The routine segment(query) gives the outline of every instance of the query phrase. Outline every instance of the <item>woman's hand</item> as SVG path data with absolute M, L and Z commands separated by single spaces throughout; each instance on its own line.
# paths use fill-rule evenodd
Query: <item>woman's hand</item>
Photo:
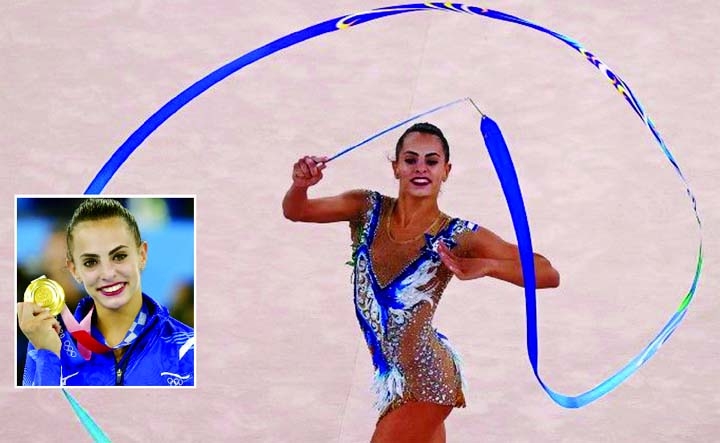
M 466 258 L 460 257 L 453 253 L 444 243 L 440 242 L 438 249 L 441 260 L 450 271 L 461 280 L 467 280 L 484 277 L 490 274 L 492 268 L 496 261 L 492 259 L 482 258 Z
M 322 170 L 325 169 L 326 165 L 327 157 L 309 156 L 304 156 L 293 165 L 293 172 L 292 176 L 293 182 L 293 186 L 303 188 L 307 188 L 316 184 L 323 178 Z
M 24 334 L 36 349 L 43 349 L 50 350 L 60 357 L 61 341 L 59 337 L 60 330 L 60 326 L 56 318 L 50 314 L 49 310 L 31 302 L 21 302 L 17 304 L 19 326 Z
M 439 250 L 443 263 L 459 278 L 464 280 L 488 276 L 512 283 L 519 286 L 524 287 L 524 278 L 518 249 L 516 245 L 508 243 L 487 229 L 481 229 L 462 238 L 465 243 L 464 249 L 469 257 L 461 257 L 450 251 L 446 245 L 440 245 Z M 535 289 L 558 287 L 560 280 L 559 274 L 546 258 L 539 254 L 535 253 L 533 258 L 535 271 Z

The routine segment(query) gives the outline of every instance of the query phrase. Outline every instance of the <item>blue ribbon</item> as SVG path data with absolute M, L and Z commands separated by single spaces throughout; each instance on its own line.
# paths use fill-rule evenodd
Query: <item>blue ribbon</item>
M 317 24 L 287 35 L 252 51 L 217 69 L 184 90 L 147 119 L 111 156 L 85 190 L 85 194 L 98 194 L 141 143 L 170 117 L 203 92 L 242 68 L 286 48 L 321 35 L 397 14 L 422 11 L 437 11 L 470 14 L 518 24 L 537 30 L 560 40 L 580 53 L 609 79 L 617 90 L 650 130 L 663 152 L 684 182 L 699 228 L 701 224 L 695 199 L 677 163 L 641 105 L 625 82 L 598 59 L 573 39 L 523 19 L 498 11 L 456 3 L 415 3 L 379 8 L 365 12 L 343 16 Z M 528 353 L 533 370 L 539 382 L 554 401 L 565 407 L 579 407 L 596 399 L 613 389 L 653 355 L 661 344 L 670 336 L 682 319 L 694 295 L 702 269 L 703 257 L 701 236 L 698 252 L 696 271 L 691 285 L 678 310 L 645 349 L 616 374 L 593 389 L 579 396 L 571 397 L 555 393 L 544 384 L 538 373 L 537 366 L 538 350 L 537 341 L 534 272 L 529 228 L 516 175 L 508 150 L 498 126 L 488 116 L 481 119 L 481 130 L 506 197 L 517 236 L 525 284 Z M 80 413 L 66 391 L 63 391 L 80 418 Z M 90 424 L 83 422 L 88 430 L 92 434 Z M 346 152 L 356 148 L 352 145 Z
M 108 443 L 111 441 L 109 438 L 96 423 L 89 414 L 66 389 L 63 388 L 62 391 L 65 397 L 70 404 L 78 419 L 95 442 L 102 443 Z
M 577 396 L 568 396 L 555 392 L 544 383 L 539 374 L 538 367 L 538 353 L 536 287 L 533 252 L 529 225 L 517 176 L 509 151 L 498 125 L 486 115 L 481 118 L 480 129 L 506 199 L 516 234 L 523 273 L 526 307 L 527 337 L 526 335 L 528 355 L 534 374 L 542 387 L 555 402 L 566 408 L 579 408 L 597 399 L 611 391 L 632 374 L 653 355 L 672 333 L 685 315 L 687 305 L 674 314 L 651 342 L 636 356 L 619 371 L 592 389 Z M 690 291 L 694 293 L 695 280 Z

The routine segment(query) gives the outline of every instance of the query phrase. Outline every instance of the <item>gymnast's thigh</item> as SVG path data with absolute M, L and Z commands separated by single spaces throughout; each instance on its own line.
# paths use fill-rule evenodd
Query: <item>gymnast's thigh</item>
M 430 443 L 445 420 L 452 410 L 453 406 L 422 402 L 411 401 L 390 412 L 379 421 L 370 443 Z

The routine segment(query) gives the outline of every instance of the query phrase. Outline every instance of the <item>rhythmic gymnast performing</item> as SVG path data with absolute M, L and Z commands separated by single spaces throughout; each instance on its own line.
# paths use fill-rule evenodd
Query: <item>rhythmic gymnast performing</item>
M 445 289 L 453 274 L 462 280 L 492 277 L 523 287 L 523 276 L 517 247 L 475 223 L 446 215 L 438 208 L 438 196 L 442 185 L 451 172 L 449 145 L 441 130 L 430 123 L 417 123 L 406 130 L 397 142 L 392 169 L 399 186 L 397 199 L 366 190 L 354 190 L 330 197 L 308 199 L 308 188 L 319 182 L 327 165 L 328 157 L 304 156 L 293 165 L 292 183 L 283 200 L 284 216 L 290 220 L 316 223 L 349 222 L 353 244 L 352 263 L 356 314 L 371 354 L 375 370 L 374 389 L 379 417 L 371 443 L 396 442 L 445 442 L 445 420 L 454 407 L 464 407 L 463 377 L 458 357 L 446 337 L 432 327 L 432 318 Z M 550 288 L 559 286 L 559 274 L 545 257 L 535 253 L 536 288 Z
M 113 153 L 86 189 L 87 194 L 99 194 L 132 154 L 155 131 L 179 111 L 209 89 L 251 64 L 305 41 L 336 32 L 345 32 L 373 21 L 416 12 L 449 12 L 512 23 L 534 30 L 560 41 L 592 65 L 639 117 L 679 176 L 691 203 L 699 234 L 702 230 L 696 200 L 677 162 L 644 108 L 627 83 L 591 51 L 572 38 L 524 19 L 500 11 L 469 5 L 445 2 L 427 2 L 383 7 L 330 19 L 290 33 L 252 50 L 212 71 L 180 92 L 145 120 Z M 358 312 L 361 328 L 374 332 L 365 336 L 392 351 L 392 344 L 384 339 L 391 329 L 380 329 L 396 319 L 404 303 L 388 304 L 389 286 L 380 288 L 377 279 L 363 282 L 381 270 L 380 257 L 368 255 L 382 240 L 371 238 L 366 234 L 381 235 L 384 228 L 397 241 L 411 240 L 434 220 L 426 204 L 416 205 L 417 199 L 402 197 L 408 193 L 401 189 L 397 200 L 360 190 L 327 199 L 307 200 L 306 189 L 320 180 L 322 170 L 330 159 L 307 156 L 296 163 L 293 188 L 288 193 L 288 215 L 302 221 L 307 207 L 316 208 L 308 212 L 318 219 L 309 221 L 351 221 L 357 240 L 354 264 L 356 270 L 356 303 L 364 293 L 372 301 L 369 322 Z M 542 380 L 539 370 L 537 324 L 536 288 L 543 282 L 542 271 L 548 263 L 533 253 L 528 222 L 517 176 L 506 144 L 496 123 L 483 114 L 480 129 L 507 202 L 517 240 L 517 248 L 498 239 L 499 244 L 513 251 L 513 259 L 497 261 L 515 264 L 513 282 L 522 283 L 518 269 L 517 252 L 527 281 L 538 279 L 537 284 L 528 284 L 524 287 L 527 328 L 527 347 L 529 363 L 540 386 L 556 404 L 566 408 L 581 408 L 609 393 L 651 359 L 681 323 L 694 297 L 703 266 L 703 242 L 700 234 L 695 270 L 690 287 L 678 307 L 652 340 L 622 368 L 591 389 L 578 395 L 570 396 L 555 392 Z M 447 248 L 433 239 L 447 226 L 449 217 L 442 215 L 442 226 L 430 226 L 430 245 L 407 267 L 420 267 L 431 253 L 434 261 L 439 255 L 442 265 L 431 280 L 438 281 L 444 269 L 466 278 L 497 274 L 489 263 L 480 266 L 479 257 L 457 255 L 476 237 L 496 238 L 488 231 L 468 222 L 457 222 L 465 231 L 457 233 L 454 244 Z M 401 371 L 389 372 L 399 366 L 378 351 L 379 346 L 370 347 L 378 370 L 377 385 L 392 388 L 390 392 L 407 393 L 412 380 L 395 377 Z M 62 390 L 80 420 L 96 441 L 110 441 L 67 391 Z M 377 423 L 384 429 L 392 428 L 393 417 L 416 406 L 422 410 L 424 403 L 408 401 L 400 407 L 386 409 L 387 415 Z M 422 185 L 418 181 L 411 190 L 439 184 Z M 363 144 L 368 140 L 337 154 L 333 158 Z M 387 438 L 378 430 L 376 441 Z M 385 205 L 394 201 L 393 209 L 388 212 Z M 380 218 L 392 222 L 385 228 Z M 363 270 L 356 269 L 363 263 L 369 267 Z M 409 277 L 416 271 L 401 271 Z M 438 304 L 433 298 L 423 304 Z M 439 336 L 442 346 L 448 343 Z M 377 260 L 376 269 L 369 266 Z M 384 334 L 379 336 L 373 326 Z M 410 413 L 412 419 L 420 414 Z M 392 394 L 391 399 L 403 396 Z M 454 263 L 457 270 L 450 270 Z
M 19 327 L 29 340 L 23 383 L 27 386 L 105 386 L 109 385 L 194 386 L 194 330 L 170 316 L 167 309 L 142 292 L 141 276 L 148 259 L 148 244 L 143 240 L 134 217 L 117 199 L 89 198 L 77 208 L 67 227 L 67 267 L 78 283 L 82 284 L 88 295 L 79 301 L 74 317 L 65 306 L 61 316 L 62 324 L 55 318 L 62 306 L 49 308 L 27 301 L 18 304 Z M 53 285 L 42 278 L 34 281 L 31 288 L 39 284 Z

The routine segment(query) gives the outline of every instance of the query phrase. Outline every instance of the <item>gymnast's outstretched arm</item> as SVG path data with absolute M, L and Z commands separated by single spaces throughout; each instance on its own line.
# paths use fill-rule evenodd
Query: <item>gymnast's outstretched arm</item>
M 354 220 L 359 217 L 365 206 L 366 196 L 365 191 L 356 190 L 343 193 L 335 196 L 313 199 L 309 199 L 307 195 L 308 188 L 318 183 L 323 177 L 322 170 L 326 168 L 327 157 L 305 156 L 293 164 L 292 184 L 285 196 L 282 204 L 284 216 L 292 221 L 323 223 Z
M 477 231 L 467 234 L 463 240 L 467 242 L 464 248 L 468 251 L 467 256 L 461 256 L 455 253 L 442 243 L 439 248 L 441 259 L 446 266 L 461 280 L 466 280 L 488 276 L 504 280 L 519 286 L 524 286 L 521 264 L 517 246 L 506 241 L 487 229 L 481 228 Z M 534 260 L 536 289 L 559 287 L 560 279 L 559 273 L 546 258 L 539 254 L 535 253 Z

